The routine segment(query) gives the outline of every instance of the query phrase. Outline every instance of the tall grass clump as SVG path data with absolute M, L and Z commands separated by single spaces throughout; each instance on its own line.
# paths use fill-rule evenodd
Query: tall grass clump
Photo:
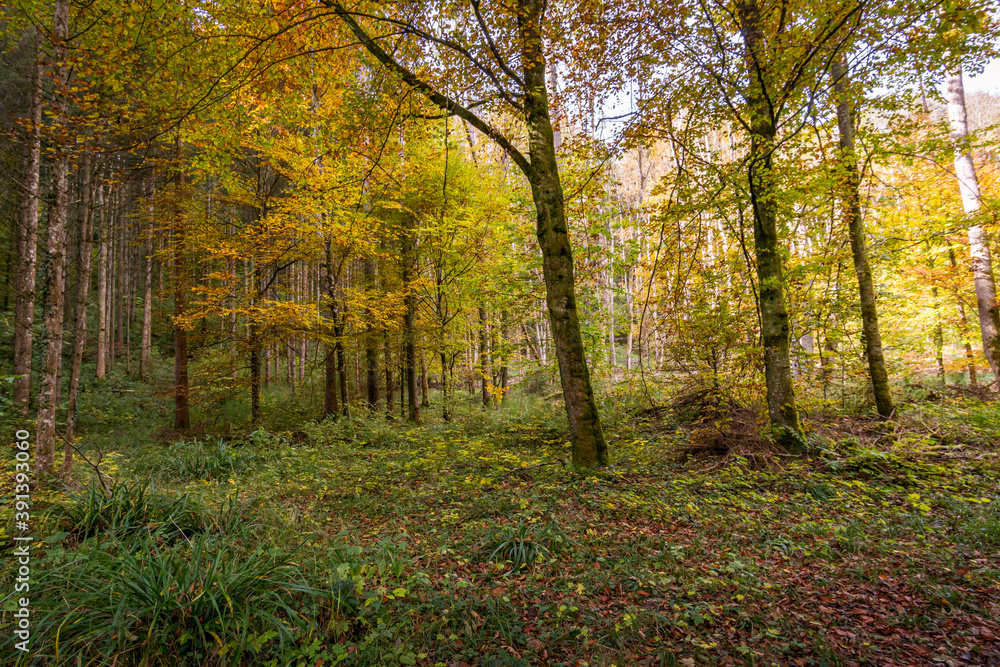
M 329 593 L 309 586 L 298 577 L 288 555 L 278 557 L 260 548 L 243 557 L 225 547 L 213 548 L 214 540 L 201 535 L 168 549 L 160 549 L 156 541 L 144 537 L 127 543 L 88 543 L 61 563 L 41 571 L 37 596 L 47 608 L 36 621 L 32 643 L 37 649 L 26 664 L 145 665 L 235 665 L 258 662 L 315 633 L 318 619 L 303 616 L 298 610 L 307 598 L 330 598 Z

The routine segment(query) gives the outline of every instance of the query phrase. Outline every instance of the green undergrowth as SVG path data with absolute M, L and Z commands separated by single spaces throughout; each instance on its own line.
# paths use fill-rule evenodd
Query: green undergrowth
M 804 457 L 682 459 L 689 432 L 671 419 L 621 411 L 606 423 L 614 464 L 601 471 L 573 471 L 563 424 L 553 411 L 524 404 L 505 414 L 470 410 L 451 423 L 435 422 L 420 427 L 356 418 L 222 441 L 218 437 L 121 450 L 108 459 L 117 467 L 110 492 L 92 486 L 53 497 L 36 553 L 39 597 L 55 604 L 37 612 L 35 663 L 87 665 L 513 665 L 826 665 L 989 664 L 1000 659 L 1000 473 L 996 463 L 1000 429 L 996 404 L 959 401 L 914 406 L 891 425 L 872 421 L 814 424 Z M 0 652 L 12 649 L 6 634 Z

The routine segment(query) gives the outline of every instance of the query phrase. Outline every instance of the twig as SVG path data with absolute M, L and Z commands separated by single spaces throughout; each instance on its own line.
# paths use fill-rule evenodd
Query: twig
M 62 440 L 78 453 L 77 454 L 97 473 L 98 480 L 107 495 L 110 497 L 111 493 L 104 481 L 104 477 L 112 478 L 99 470 L 99 466 L 103 458 L 103 451 L 99 448 L 100 457 L 97 462 L 97 464 L 92 463 L 80 449 L 67 439 L 63 433 L 56 431 Z

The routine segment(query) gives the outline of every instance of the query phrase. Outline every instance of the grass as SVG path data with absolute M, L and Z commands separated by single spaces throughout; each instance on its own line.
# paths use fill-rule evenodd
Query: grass
M 505 414 L 462 408 L 457 421 L 445 425 L 430 414 L 425 428 L 358 418 L 296 427 L 301 433 L 210 433 L 182 443 L 105 441 L 116 483 L 109 498 L 92 488 L 51 498 L 44 541 L 36 545 L 40 598 L 60 601 L 35 627 L 36 664 L 78 655 L 82 664 L 115 664 L 300 665 L 822 665 L 995 664 L 1000 659 L 1000 468 L 997 464 L 1000 424 L 995 403 L 950 400 L 908 407 L 894 424 L 814 418 L 809 455 L 764 468 L 735 455 L 724 468 L 678 457 L 690 433 L 669 419 L 648 421 L 613 405 L 606 423 L 614 464 L 605 470 L 580 474 L 564 467 L 568 447 L 560 416 L 542 403 L 514 403 Z

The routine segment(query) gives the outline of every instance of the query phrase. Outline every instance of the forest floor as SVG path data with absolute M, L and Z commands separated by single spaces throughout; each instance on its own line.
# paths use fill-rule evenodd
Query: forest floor
M 598 472 L 567 470 L 568 443 L 551 407 L 498 413 L 467 409 L 453 422 L 414 427 L 359 418 L 228 440 L 212 434 L 174 444 L 141 438 L 90 437 L 89 458 L 96 461 L 100 442 L 108 494 L 96 485 L 46 494 L 49 511 L 35 555 L 33 597 L 47 610 L 34 627 L 35 661 L 83 656 L 83 664 L 148 664 L 377 665 L 513 666 L 518 665 L 1000 665 L 1000 404 L 956 397 L 907 406 L 893 423 L 853 418 L 814 419 L 807 457 L 687 455 L 692 429 L 667 417 L 624 412 L 606 422 L 614 465 Z M 5 632 L 0 655 L 11 649 Z

